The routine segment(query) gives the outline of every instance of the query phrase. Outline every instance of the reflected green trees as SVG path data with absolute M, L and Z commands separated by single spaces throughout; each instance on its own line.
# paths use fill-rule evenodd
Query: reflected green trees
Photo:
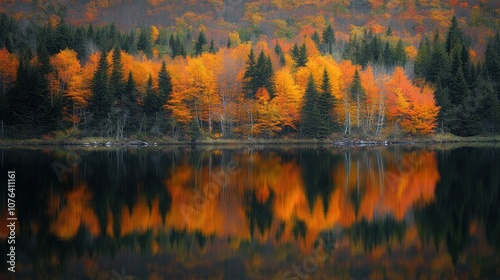
M 402 242 L 406 229 L 406 225 L 404 221 L 400 222 L 391 217 L 386 217 L 385 219 L 377 220 L 370 222 L 364 219 L 352 225 L 347 231 L 349 234 L 351 241 L 356 244 L 361 243 L 365 251 L 372 251 L 376 247 L 378 247 L 384 244 L 389 244 L 395 237 L 400 244 Z
M 248 219 L 250 232 L 250 236 L 253 238 L 255 230 L 258 229 L 258 232 L 262 235 L 269 230 L 272 224 L 273 220 L 273 210 L 274 194 L 275 193 L 271 192 L 268 197 L 258 198 L 255 191 L 247 191 L 245 195 L 246 199 L 246 215 Z
M 498 149 L 487 149 L 461 148 L 456 150 L 446 151 L 439 151 L 437 155 L 439 171 L 442 177 L 436 188 L 433 202 L 415 209 L 415 219 L 419 234 L 424 241 L 433 243 L 437 250 L 443 241 L 455 265 L 460 255 L 468 246 L 471 240 L 470 231 L 472 224 L 476 222 L 484 226 L 488 242 L 499 250 L 499 242 L 500 222 L 498 209 L 500 201 L 500 154 Z
M 301 167 L 305 192 L 311 213 L 315 205 L 316 199 L 320 198 L 323 203 L 323 207 L 325 214 L 328 212 L 329 204 L 329 199 L 335 188 L 333 177 L 333 167 L 339 162 L 339 156 L 334 156 L 329 150 L 323 149 L 304 149 L 299 151 L 297 160 Z

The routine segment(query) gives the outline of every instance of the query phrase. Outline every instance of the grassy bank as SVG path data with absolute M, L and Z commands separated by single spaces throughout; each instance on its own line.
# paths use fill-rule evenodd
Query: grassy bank
M 360 137 L 356 135 L 347 136 L 343 135 L 332 135 L 332 137 L 325 139 L 263 139 L 259 138 L 247 139 L 205 139 L 194 142 L 190 141 L 180 141 L 176 139 L 158 139 L 154 138 L 140 139 L 132 140 L 146 142 L 150 145 L 324 145 L 345 146 L 368 145 L 403 144 L 422 144 L 445 143 L 491 143 L 500 142 L 500 135 L 492 136 L 480 136 L 462 137 L 449 134 L 438 134 L 430 136 L 418 137 L 383 138 L 379 137 Z M 47 139 L 12 139 L 0 140 L 0 146 L 32 146 L 55 145 L 85 145 L 89 146 L 102 145 L 118 146 L 130 144 L 133 141 L 124 139 L 116 140 L 112 138 L 94 137 L 86 137 L 81 139 L 73 138 Z

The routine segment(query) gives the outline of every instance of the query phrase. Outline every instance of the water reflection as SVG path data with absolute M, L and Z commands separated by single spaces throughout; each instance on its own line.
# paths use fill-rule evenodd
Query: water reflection
M 349 278 L 440 277 L 460 274 L 475 277 L 500 276 L 499 265 L 500 167 L 499 150 L 494 148 L 468 148 L 439 150 L 392 147 L 344 149 L 309 148 L 291 149 L 231 149 L 189 148 L 90 150 L 74 149 L 3 149 L 2 175 L 13 168 L 18 175 L 17 186 L 19 229 L 19 276 L 72 278 L 81 275 L 91 278 L 111 278 L 111 271 L 126 267 L 127 273 L 145 279 L 180 278 L 249 279 L 274 278 L 299 277 L 327 278 L 345 276 Z M 321 246 L 329 258 L 317 263 L 315 270 L 293 271 L 309 256 L 313 256 Z M 54 162 L 66 164 L 75 154 L 79 156 L 63 174 L 54 171 Z M 7 233 L 2 227 L 0 233 L 4 238 Z

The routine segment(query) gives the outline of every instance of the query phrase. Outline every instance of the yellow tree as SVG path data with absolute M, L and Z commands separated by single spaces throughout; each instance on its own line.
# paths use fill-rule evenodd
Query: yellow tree
M 350 134 L 352 123 L 352 116 L 357 114 L 355 113 L 356 109 L 355 100 L 353 100 L 351 94 L 349 94 L 349 90 L 352 83 L 355 71 L 360 67 L 354 66 L 350 60 L 343 60 L 339 66 L 342 70 L 339 81 L 339 87 L 341 94 L 342 106 L 339 106 L 338 111 L 340 119 L 344 122 L 344 133 Z
M 80 118 L 84 113 L 83 110 L 86 106 L 90 93 L 88 86 L 83 76 L 82 68 L 77 57 L 77 53 L 72 50 L 66 49 L 51 57 L 50 61 L 53 67 L 53 73 L 49 77 L 49 81 L 52 81 L 51 85 L 57 85 L 57 87 L 52 86 L 52 91 L 56 90 L 58 94 L 62 93 L 64 97 L 69 100 L 69 104 L 65 104 L 64 109 L 64 117 L 68 120 L 72 122 L 75 128 L 79 122 Z
M 212 120 L 214 116 L 214 108 L 219 101 L 216 94 L 216 85 L 213 73 L 206 68 L 201 57 L 188 58 L 187 64 L 184 68 L 185 76 L 174 76 L 175 80 L 181 78 L 174 86 L 172 96 L 166 107 L 172 111 L 172 115 L 177 119 L 177 121 L 186 125 L 194 118 L 199 124 L 202 129 L 203 121 L 207 122 L 210 134 L 212 131 Z
M 290 73 L 289 69 L 283 68 L 275 73 L 275 97 L 272 101 L 278 108 L 280 112 L 281 120 L 284 126 L 287 126 L 297 130 L 297 125 L 300 119 L 300 113 L 303 95 L 303 93 L 300 88 L 296 85 L 292 75 Z
M 380 89 L 377 85 L 375 81 L 375 77 L 371 66 L 368 66 L 364 71 L 360 72 L 360 80 L 363 87 L 366 98 L 365 102 L 361 109 L 361 120 L 363 131 L 368 132 L 372 130 L 375 124 L 380 102 L 383 102 L 383 98 L 380 94 Z
M 249 49 L 245 45 L 241 45 L 228 49 L 224 49 L 220 51 L 214 56 L 215 60 L 208 64 L 214 64 L 219 66 L 217 67 L 213 67 L 209 65 L 209 68 L 214 69 L 214 74 L 217 85 L 217 94 L 220 101 L 220 106 L 217 106 L 216 115 L 216 121 L 220 122 L 221 134 L 224 137 L 228 136 L 231 137 L 233 132 L 235 131 L 237 122 L 240 121 L 238 111 L 240 108 L 238 99 L 241 92 L 243 72 L 245 62 L 244 58 Z M 206 56 L 204 53 L 202 57 Z
M 257 90 L 256 94 L 255 113 L 255 121 L 253 127 L 254 133 L 262 135 L 267 137 L 271 137 L 281 130 L 281 122 L 280 111 L 276 103 L 271 101 L 269 93 L 265 87 L 262 87 Z

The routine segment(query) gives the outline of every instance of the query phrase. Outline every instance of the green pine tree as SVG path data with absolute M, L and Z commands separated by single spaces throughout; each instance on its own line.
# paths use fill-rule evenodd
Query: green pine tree
M 332 27 L 330 23 L 324 30 L 322 34 L 322 45 L 323 53 L 328 54 L 333 54 L 333 52 L 335 41 L 335 35 Z
M 193 118 L 189 128 L 189 136 L 191 140 L 192 141 L 194 142 L 200 140 L 202 137 L 202 131 L 196 118 Z
M 428 64 L 427 70 L 425 74 L 425 79 L 436 84 L 438 76 L 440 76 L 443 87 L 447 87 L 451 77 L 450 72 L 450 68 L 448 55 L 447 55 L 442 43 L 439 39 L 439 35 L 437 31 L 436 33 L 433 44 L 431 56 L 429 66 Z
M 151 40 L 151 32 L 149 28 L 142 28 L 139 37 L 137 44 L 137 48 L 139 51 L 143 51 L 146 56 L 150 58 L 152 57 L 153 51 L 153 46 Z
M 300 47 L 295 43 L 291 51 L 292 58 L 295 62 L 297 68 L 300 67 L 304 67 L 306 64 L 308 60 L 307 53 L 307 51 L 305 43 L 303 43 Z
M 163 60 L 162 65 L 159 74 L 159 81 L 158 85 L 159 87 L 159 91 L 160 101 L 162 105 L 167 103 L 170 98 L 171 94 L 173 90 L 172 80 L 170 74 L 166 68 L 166 64 Z
M 202 29 L 199 33 L 197 40 L 194 47 L 194 53 L 196 56 L 201 54 L 203 51 L 204 46 L 207 45 L 207 40 L 205 36 L 205 34 L 203 30 Z
M 256 79 L 255 81 L 256 71 L 256 63 L 253 48 L 251 48 L 248 57 L 243 78 L 244 84 L 245 95 L 248 99 L 254 96 L 258 88 L 256 84 L 257 84 Z
M 390 26 L 388 26 L 386 32 L 386 36 L 392 36 L 392 30 Z
M 397 44 L 394 50 L 394 63 L 395 61 L 396 65 L 403 66 L 405 65 L 407 61 L 407 57 L 405 49 L 401 39 L 399 39 Z
M 353 99 L 356 104 L 356 113 L 357 126 L 358 128 L 361 124 L 360 117 L 361 117 L 360 112 L 362 104 L 366 98 L 366 96 L 363 88 L 361 82 L 359 73 L 357 69 L 356 68 L 353 78 L 353 80 L 349 88 L 349 92 L 351 95 L 352 101 Z
M 425 76 L 426 71 L 430 62 L 430 54 L 431 50 L 430 47 L 430 43 L 427 37 L 425 37 L 420 43 L 415 61 L 415 65 L 414 68 L 416 76 L 420 78 L 424 78 Z
M 124 88 L 124 92 L 121 97 L 123 106 L 125 111 L 128 112 L 128 120 L 126 128 L 126 132 L 136 132 L 139 127 L 140 111 L 139 107 L 137 103 L 137 90 L 133 76 L 131 70 L 128 75 L 128 78 Z
M 215 54 L 217 51 L 215 46 L 214 43 L 213 39 L 212 38 L 210 44 L 209 48 L 209 52 L 213 54 Z
M 108 84 L 108 64 L 106 56 L 106 52 L 102 51 L 100 57 L 98 64 L 97 70 L 94 74 L 91 85 L 91 90 L 92 94 L 89 106 L 89 109 L 92 113 L 92 123 L 95 125 L 101 121 L 107 118 L 111 108 L 112 103 L 112 99 L 109 93 Z
M 321 39 L 319 34 L 316 30 L 311 37 L 311 38 L 316 45 L 316 46 L 320 51 L 321 47 Z
M 109 80 L 109 85 L 110 95 L 114 97 L 115 99 L 120 100 L 120 97 L 123 93 L 125 86 L 124 79 L 124 75 L 123 64 L 121 58 L 121 51 L 119 47 L 114 47 L 112 55 L 112 69 L 111 74 Z
M 318 98 L 318 108 L 321 119 L 319 130 L 319 137 L 321 138 L 329 136 L 336 128 L 336 124 L 334 120 L 334 113 L 335 99 L 332 93 L 332 89 L 329 76 L 327 71 L 325 67 L 323 74 L 321 87 L 321 91 Z
M 320 112 L 317 106 L 318 102 L 318 94 L 314 80 L 312 74 L 309 77 L 304 97 L 304 101 L 301 113 L 302 131 L 302 136 L 305 138 L 316 138 L 320 136 L 319 130 L 321 121 L 321 117 Z

